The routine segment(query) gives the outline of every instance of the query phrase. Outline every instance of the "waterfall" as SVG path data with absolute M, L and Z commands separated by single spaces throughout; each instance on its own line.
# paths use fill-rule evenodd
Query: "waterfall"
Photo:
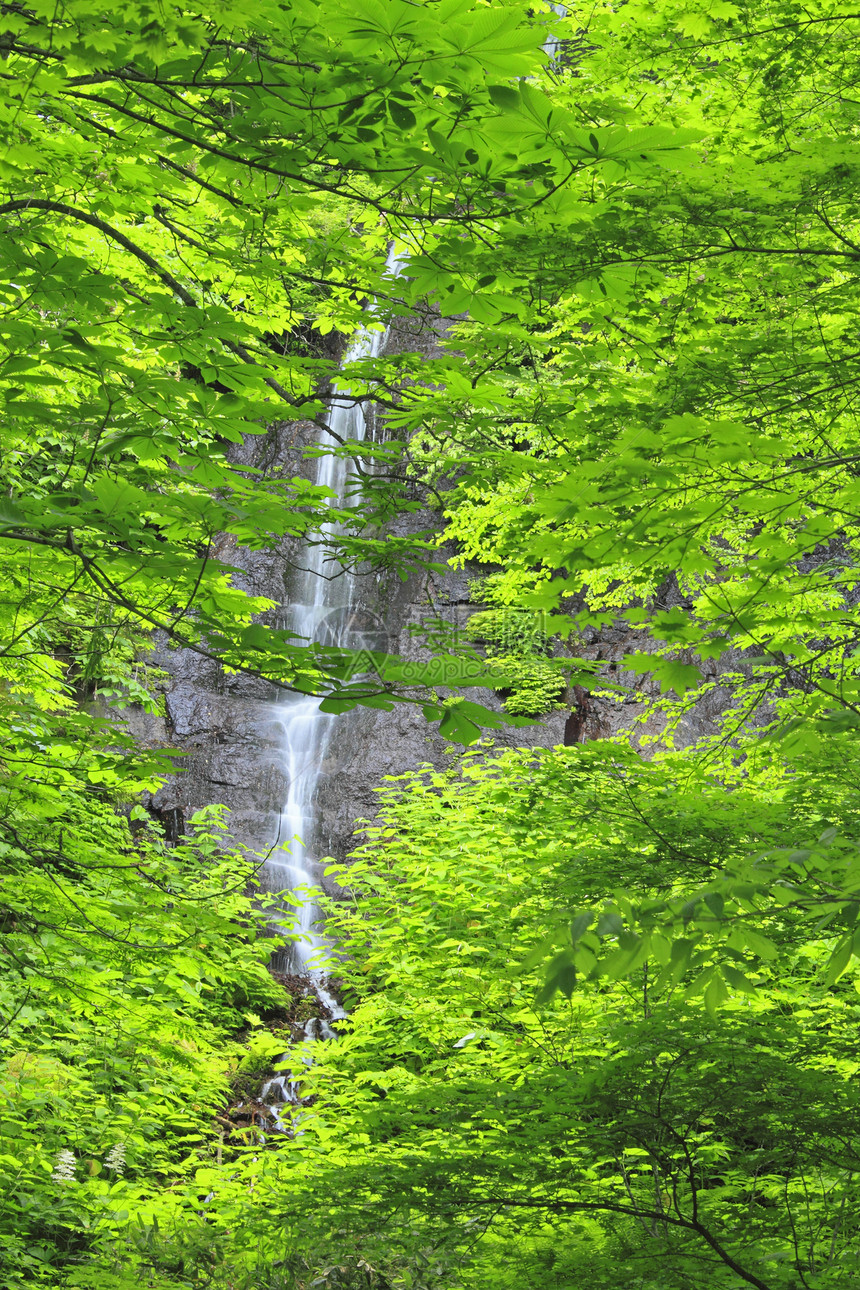
M 293 695 L 278 705 L 282 732 L 283 767 L 288 785 L 276 846 L 265 867 L 262 880 L 268 889 L 296 892 L 293 923 L 283 929 L 298 936 L 287 956 L 288 971 L 311 977 L 316 992 L 334 1018 L 345 1015 L 322 984 L 323 969 L 316 963 L 326 943 L 319 926 L 320 911 L 316 902 L 299 889 L 319 884 L 319 866 L 313 854 L 316 792 L 330 747 L 336 717 L 319 712 L 319 698 Z M 286 627 L 309 640 L 342 647 L 360 647 L 369 644 L 357 633 L 354 612 L 355 576 L 328 556 L 324 538 L 337 532 L 336 524 L 323 525 L 320 541 L 306 549 L 301 573 L 295 585 Z M 326 447 L 339 441 L 364 441 L 371 415 L 361 403 L 336 396 L 349 394 L 348 388 L 338 385 L 329 407 L 328 424 L 331 434 L 321 431 L 316 442 Z M 330 508 L 344 507 L 350 475 L 348 458 L 327 453 L 316 458 L 315 484 L 331 490 Z M 380 356 L 388 331 L 366 325 L 356 331 L 341 366 L 347 383 L 350 364 Z M 392 247 L 386 263 L 387 271 L 396 276 L 399 266 L 398 255 Z M 372 317 L 376 308 L 371 304 L 367 312 Z
M 550 60 L 555 60 L 560 57 L 562 50 L 562 40 L 553 33 L 549 34 L 544 42 L 543 48 Z M 563 18 L 568 16 L 568 10 L 567 6 L 561 3 L 551 3 L 549 5 L 550 10 L 558 16 Z
M 334 1023 L 347 1015 L 325 985 L 324 951 L 328 944 L 322 931 L 320 906 L 304 889 L 320 885 L 319 859 L 314 856 L 315 800 L 337 718 L 319 711 L 319 698 L 292 695 L 280 703 L 283 763 L 288 788 L 275 847 L 262 872 L 263 884 L 268 890 L 295 893 L 293 922 L 280 925 L 294 939 L 284 965 L 289 972 L 304 977 Z M 355 576 L 326 555 L 325 537 L 338 533 L 336 523 L 322 525 L 319 542 L 306 548 L 304 567 L 295 586 L 285 626 L 307 640 L 340 647 L 378 647 L 378 643 L 361 638 L 352 613 L 356 599 Z M 347 395 L 349 390 L 338 385 L 329 406 L 329 435 L 321 431 L 316 442 L 323 448 L 342 441 L 364 441 L 373 413 L 360 402 L 337 397 Z M 316 457 L 315 484 L 331 490 L 330 508 L 343 509 L 349 480 L 349 458 L 329 453 Z M 294 1068 L 267 1081 L 260 1092 L 279 1132 L 289 1130 L 277 1108 L 277 1103 L 301 1103 L 300 1081 Z M 357 329 L 341 366 L 347 383 L 350 364 L 380 355 L 387 339 L 388 330 L 366 325 Z M 336 1037 L 329 1021 L 315 1017 L 304 1023 L 304 1039 L 321 1040 Z M 397 277 L 403 260 L 392 246 L 386 261 L 386 272 Z M 551 61 L 560 55 L 562 41 L 550 33 L 543 46 Z M 549 9 L 561 17 L 567 16 L 567 6 L 550 2 Z M 313 1059 L 306 1048 L 299 1059 L 307 1066 Z M 371 322 L 376 311 L 372 303 L 367 310 Z M 278 1065 L 285 1066 L 290 1061 L 288 1052 Z
M 279 704 L 283 766 L 288 786 L 275 848 L 263 868 L 263 885 L 270 890 L 296 893 L 293 920 L 281 928 L 296 938 L 287 954 L 286 970 L 305 978 L 334 1023 L 347 1015 L 325 984 L 325 968 L 318 962 L 327 943 L 320 927 L 321 910 L 313 898 L 301 889 L 318 885 L 319 865 L 313 854 L 316 794 L 337 718 L 319 711 L 319 698 L 291 695 Z M 353 613 L 356 589 L 354 575 L 326 555 L 325 537 L 337 534 L 336 523 L 322 525 L 319 543 L 308 546 L 289 610 L 288 628 L 311 641 L 342 647 L 376 645 L 357 632 Z M 338 385 L 329 406 L 329 434 L 321 430 L 316 442 L 328 448 L 330 441 L 364 441 L 372 413 L 355 401 L 346 399 L 349 390 Z M 293 1068 L 268 1080 L 259 1093 L 277 1131 L 290 1131 L 299 1120 L 284 1121 L 277 1105 L 301 1103 L 300 1080 Z M 343 508 L 349 481 L 349 460 L 344 457 L 326 453 L 316 458 L 315 483 L 331 491 L 330 508 Z M 387 340 L 388 330 L 362 325 L 349 345 L 341 367 L 347 380 L 350 364 L 379 356 Z M 328 1020 L 313 1016 L 302 1027 L 305 1040 L 327 1040 L 336 1034 Z M 387 272 L 396 276 L 401 263 L 393 247 L 386 261 Z M 299 1062 L 307 1066 L 313 1059 L 305 1048 Z M 291 1060 L 288 1052 L 277 1065 L 284 1066 Z M 374 305 L 367 310 L 372 320 Z

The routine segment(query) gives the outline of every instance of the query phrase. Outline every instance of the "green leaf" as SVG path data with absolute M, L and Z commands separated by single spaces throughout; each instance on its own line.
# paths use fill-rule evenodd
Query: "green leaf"
M 719 1008 L 730 997 L 722 976 L 716 971 L 704 991 L 704 1000 L 706 1009 L 711 1019 L 716 1019 Z
M 839 940 L 833 949 L 826 965 L 823 981 L 824 988 L 828 988 L 834 985 L 848 968 L 854 953 L 852 935 L 846 935 Z
M 393 99 L 388 99 L 388 110 L 391 117 L 398 129 L 406 131 L 413 129 L 417 123 L 417 119 L 413 111 L 402 102 L 398 102 Z
M 575 947 L 582 936 L 592 924 L 594 916 L 591 912 L 586 911 L 575 916 L 571 921 L 569 927 L 569 932 L 571 945 Z M 602 934 L 600 931 L 600 925 L 598 925 L 598 934 Z
M 520 105 L 520 96 L 518 91 L 513 87 L 501 84 L 488 84 L 487 90 L 492 101 L 495 105 L 508 111 L 516 110 Z
M 704 903 L 716 919 L 721 920 L 723 916 L 725 905 L 724 897 L 719 893 L 707 893 L 704 897 Z

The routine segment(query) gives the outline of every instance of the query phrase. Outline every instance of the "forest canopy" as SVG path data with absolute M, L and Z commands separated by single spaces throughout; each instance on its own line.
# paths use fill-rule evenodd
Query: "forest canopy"
M 860 1208 L 856 1040 L 860 952 L 857 346 L 859 19 L 833 3 L 531 5 L 464 0 L 129 4 L 112 14 L 86 0 L 1 4 L 0 434 L 0 867 L 0 1287 L 504 1290 L 597 1287 L 835 1290 L 855 1282 Z M 287 1029 L 316 1005 L 292 999 L 266 967 L 273 942 L 255 896 L 256 861 L 230 845 L 229 820 L 212 807 L 170 842 L 144 803 L 175 768 L 170 749 L 135 739 L 128 713 L 157 710 L 165 676 L 151 661 L 154 641 L 320 700 L 328 712 L 415 703 L 451 742 L 447 765 L 394 776 L 327 912 L 347 1016 L 335 1042 L 285 1050 Z M 229 550 L 323 541 L 340 563 L 412 577 L 438 564 L 441 537 L 486 570 L 481 619 L 470 642 L 442 637 L 425 674 L 382 652 L 357 680 L 349 652 L 277 627 L 274 602 L 247 593 Z M 378 323 L 411 318 L 443 339 L 438 350 L 362 360 L 350 375 L 351 396 L 381 409 L 384 443 L 335 442 L 326 414 L 339 359 L 373 301 Z M 249 469 L 243 444 L 288 421 L 317 429 L 323 449 L 348 457 L 356 483 L 347 509 L 305 477 Z M 526 724 L 554 704 L 580 714 L 596 700 L 632 712 L 621 735 L 533 749 Z M 256 1097 L 276 1067 L 298 1090 L 277 1128 L 230 1130 L 223 1110 L 237 1089 Z M 610 627 L 631 643 L 618 658 L 585 658 L 584 641 Z M 460 693 L 477 660 L 509 707 Z M 395 538 L 389 522 L 406 511 L 430 512 L 433 524 L 414 539 Z M 525 723 L 519 750 L 482 736 L 503 723 Z

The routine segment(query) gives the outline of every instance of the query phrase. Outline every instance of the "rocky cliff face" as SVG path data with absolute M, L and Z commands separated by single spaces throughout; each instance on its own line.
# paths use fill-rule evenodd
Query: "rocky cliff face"
M 164 741 L 182 749 L 184 768 L 153 797 L 151 805 L 173 835 L 181 830 L 184 819 L 205 804 L 222 803 L 230 808 L 230 829 L 238 843 L 263 854 L 274 844 L 287 791 L 283 752 L 283 704 L 273 686 L 248 676 L 226 674 L 216 665 L 187 651 L 170 649 L 162 642 L 156 662 L 170 674 L 164 728 L 137 732 L 150 741 Z M 316 837 L 304 839 L 312 853 L 343 858 L 354 844 L 360 821 L 375 814 L 375 790 L 383 780 L 428 762 L 440 768 L 460 754 L 427 723 L 419 707 L 398 704 L 389 712 L 367 709 L 328 719 L 337 723 L 326 752 L 317 787 Z M 478 608 L 471 596 L 471 583 L 490 570 L 475 567 L 413 578 L 405 584 L 392 575 L 359 577 L 355 611 L 385 636 L 385 648 L 410 660 L 428 656 L 409 628 L 427 617 L 442 617 L 459 629 Z M 550 713 L 535 725 L 492 732 L 492 743 L 507 746 L 549 746 L 606 737 L 633 726 L 644 687 L 640 678 L 618 674 L 615 679 L 629 689 L 618 699 L 579 696 L 573 706 Z M 249 551 L 224 538 L 216 556 L 237 569 L 237 580 L 254 594 L 265 596 L 281 607 L 289 604 L 295 569 L 303 563 L 300 545 L 289 541 L 264 552 Z M 301 454 L 315 434 L 313 425 L 274 425 L 265 436 L 248 440 L 237 452 L 238 463 L 284 477 L 311 471 Z M 630 649 L 648 649 L 647 635 L 620 625 L 592 633 L 570 652 L 611 663 Z M 726 705 L 727 693 L 717 687 L 698 704 L 680 734 L 685 743 L 716 728 L 714 722 Z M 399 535 L 439 526 L 439 515 L 425 512 L 405 514 L 393 528 Z M 416 336 L 402 327 L 389 335 L 388 350 L 395 353 L 416 345 Z M 501 701 L 484 690 L 467 695 L 498 710 Z M 439 337 L 426 331 L 417 341 L 432 355 Z M 634 736 L 657 733 L 661 718 L 654 715 Z M 267 616 L 275 623 L 284 611 L 278 607 Z
M 185 768 L 156 794 L 151 805 L 172 829 L 202 805 L 217 802 L 230 807 L 230 831 L 243 846 L 263 852 L 274 844 L 288 787 L 283 762 L 283 702 L 268 683 L 239 675 L 228 676 L 216 665 L 189 652 L 162 648 L 157 662 L 172 675 L 167 695 L 167 740 L 183 750 Z M 316 837 L 305 839 L 313 853 L 343 858 L 354 844 L 359 821 L 375 814 L 375 790 L 386 776 L 398 775 L 426 762 L 442 768 L 461 754 L 426 721 L 419 707 L 399 703 L 390 711 L 363 709 L 328 719 L 336 723 L 317 786 Z M 429 617 L 440 617 L 460 628 L 480 606 L 470 597 L 470 584 L 489 570 L 476 567 L 401 581 L 371 577 L 360 587 L 357 609 L 386 628 L 390 651 L 415 660 L 428 656 L 409 628 Z M 659 714 L 636 726 L 641 699 L 652 692 L 651 683 L 627 673 L 614 674 L 625 693 L 615 698 L 579 696 L 581 702 L 548 714 L 534 725 L 488 732 L 488 741 L 498 746 L 547 746 L 605 738 L 625 729 L 637 739 L 657 733 L 662 725 Z M 296 551 L 258 553 L 237 549 L 228 553 L 250 591 L 286 603 Z M 572 652 L 611 664 L 629 650 L 648 649 L 648 636 L 621 623 L 589 634 Z M 728 703 L 728 691 L 720 687 L 710 690 L 686 719 L 679 738 L 685 743 L 716 729 L 716 721 Z M 497 697 L 484 689 L 466 695 L 498 711 L 503 706 Z M 418 527 L 427 527 L 428 515 L 409 518 Z

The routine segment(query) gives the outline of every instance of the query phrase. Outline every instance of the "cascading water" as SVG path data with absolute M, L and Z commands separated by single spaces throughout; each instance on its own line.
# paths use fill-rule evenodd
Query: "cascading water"
M 316 794 L 333 731 L 333 717 L 319 711 L 319 699 L 294 695 L 282 703 L 283 762 L 289 788 L 274 852 L 270 855 L 263 872 L 263 884 L 270 890 L 294 893 L 295 911 L 292 923 L 284 929 L 294 938 L 285 965 L 293 974 L 304 976 L 334 1023 L 347 1015 L 325 985 L 325 970 L 320 961 L 326 942 L 320 923 L 320 907 L 306 891 L 318 884 L 319 866 L 312 854 Z M 324 540 L 308 548 L 286 626 L 301 637 L 327 645 L 355 647 L 356 642 L 351 613 L 355 598 L 354 575 L 327 557 Z M 329 436 L 322 435 L 318 442 L 364 441 L 373 412 L 360 402 L 333 397 L 329 409 Z M 349 476 L 348 458 L 334 454 L 318 456 L 315 483 L 331 491 L 330 507 L 343 509 Z M 346 374 L 352 363 L 379 356 L 388 337 L 385 329 L 363 326 L 355 334 L 342 363 Z M 300 1102 L 300 1083 L 292 1074 L 278 1075 L 265 1084 L 260 1097 L 269 1104 L 277 1129 L 287 1129 L 273 1102 Z M 331 1039 L 336 1034 L 329 1021 L 314 1017 L 304 1024 L 304 1039 Z M 550 33 L 543 46 L 550 60 L 560 57 L 561 39 Z M 387 271 L 396 277 L 402 261 L 393 246 L 386 261 Z M 550 2 L 549 9 L 562 18 L 567 16 L 567 6 Z M 320 537 L 337 533 L 335 523 L 323 526 Z M 312 1059 L 306 1050 L 301 1059 L 307 1065 Z
M 293 696 L 282 703 L 283 765 L 289 787 L 281 818 L 277 851 L 267 860 L 265 882 L 270 889 L 294 891 L 314 884 L 317 876 L 309 845 L 314 833 L 314 797 L 332 735 L 335 718 L 319 711 L 318 697 Z M 288 627 L 300 636 L 326 645 L 345 646 L 351 643 L 350 614 L 355 595 L 355 577 L 327 557 L 324 543 L 309 546 L 290 609 Z M 291 968 L 305 973 L 323 943 L 316 926 L 320 909 L 311 898 L 300 897 L 291 931 L 299 936 L 293 947 Z M 330 406 L 328 422 L 334 440 L 364 440 L 368 423 L 361 403 L 333 400 Z M 316 484 L 331 491 L 330 507 L 343 508 L 348 478 L 348 462 L 344 457 L 328 454 L 317 458 Z M 345 370 L 355 361 L 378 356 L 387 334 L 362 327 L 353 340 L 344 359 Z M 336 532 L 336 525 L 325 525 L 322 536 Z
M 294 938 L 285 965 L 290 972 L 305 978 L 334 1022 L 347 1015 L 325 985 L 325 972 L 319 961 L 326 944 L 318 904 L 303 890 L 318 883 L 319 867 L 313 852 L 316 792 L 329 750 L 335 718 L 319 711 L 319 698 L 292 696 L 281 704 L 283 764 L 289 786 L 275 850 L 264 867 L 263 880 L 268 890 L 294 893 L 294 920 L 285 928 Z M 308 640 L 340 647 L 353 647 L 357 642 L 352 613 L 356 592 L 354 575 L 328 557 L 324 537 L 338 532 L 335 523 L 323 526 L 320 542 L 308 548 L 285 626 Z M 345 398 L 349 391 L 338 386 L 329 408 L 328 424 L 331 434 L 320 433 L 319 446 L 329 446 L 325 441 L 364 441 L 372 413 L 360 402 Z M 330 508 L 341 509 L 347 500 L 350 464 L 345 457 L 327 453 L 317 458 L 315 483 L 331 491 Z M 346 376 L 352 363 L 380 356 L 388 331 L 367 325 L 354 334 L 342 364 Z M 297 1083 L 286 1076 L 278 1076 L 263 1088 L 264 1101 L 277 1089 L 284 1101 L 298 1101 Z M 328 1021 L 313 1017 L 304 1027 L 306 1039 L 328 1039 L 335 1033 Z M 395 276 L 400 263 L 393 248 L 385 266 Z
M 554 34 L 549 34 L 543 45 L 544 50 L 551 60 L 556 60 L 561 56 L 562 50 L 562 39 L 558 36 Z M 564 18 L 568 16 L 568 10 L 566 5 L 559 3 L 549 2 L 549 9 L 558 16 Z

